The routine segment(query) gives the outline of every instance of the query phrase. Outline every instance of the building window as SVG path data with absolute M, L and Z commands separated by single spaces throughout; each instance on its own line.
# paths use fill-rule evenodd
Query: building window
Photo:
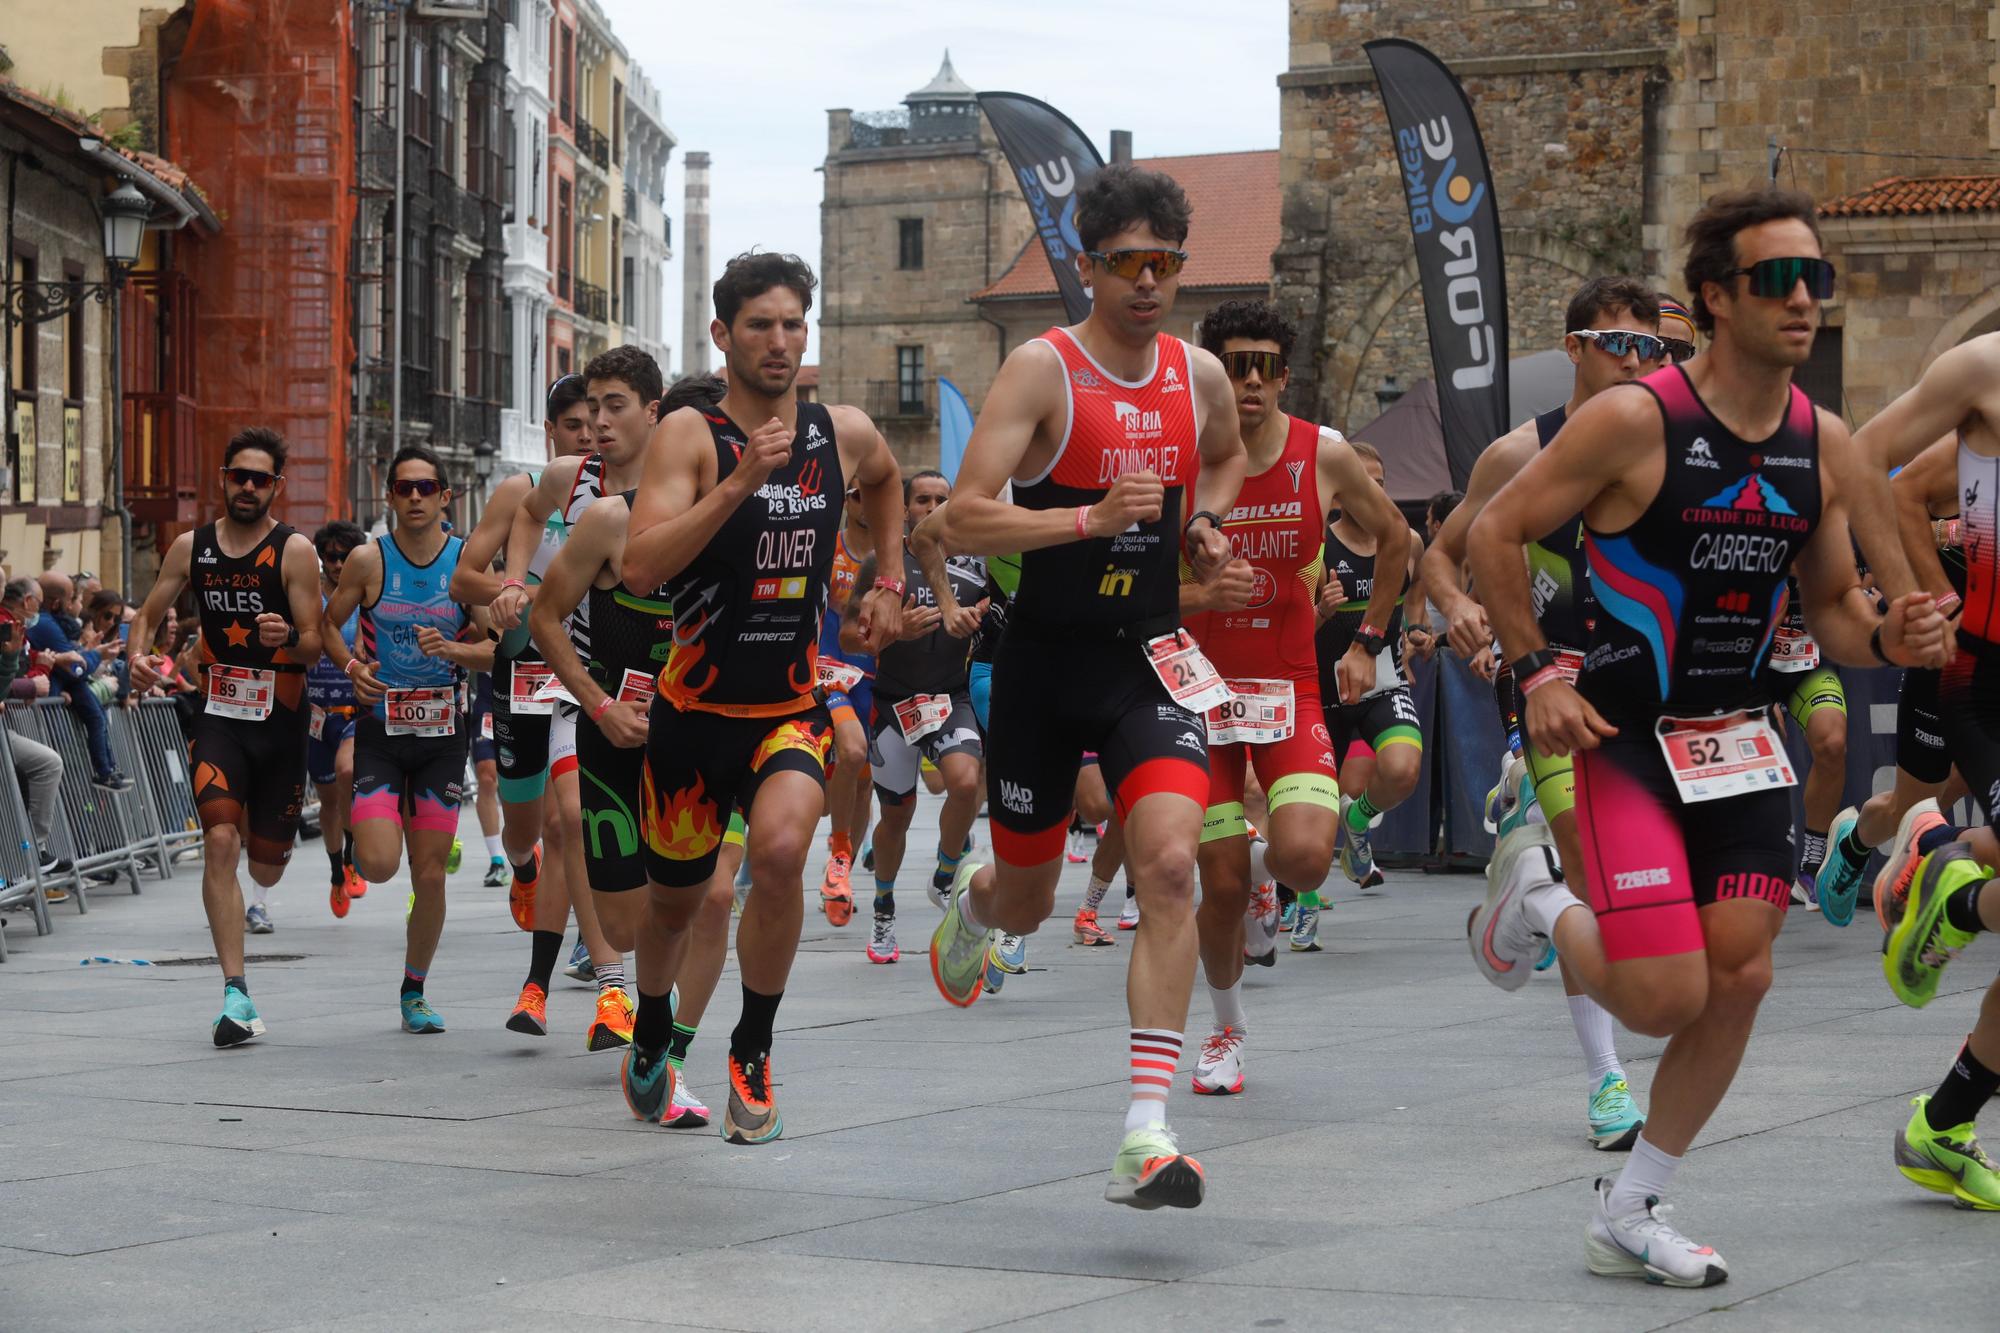
M 571 373 L 572 359 L 572 351 L 568 348 L 558 348 L 557 353 L 557 364 L 558 372 L 555 378 L 559 379 Z
M 560 30 L 559 53 L 559 119 L 565 123 L 573 123 L 575 74 L 574 35 L 572 29 L 563 25 Z
M 15 504 L 27 505 L 36 502 L 37 427 L 36 422 L 37 354 L 37 325 L 12 320 L 7 324 L 9 377 L 9 401 L 5 403 L 6 419 L 0 426 L 7 443 L 5 461 L 13 480 Z M 37 279 L 37 263 L 32 251 L 17 248 L 11 259 L 11 278 L 16 283 L 34 283 Z
M 571 270 L 573 235 L 570 181 L 559 180 L 557 186 L 557 296 L 566 302 L 572 301 L 571 282 Z
M 622 304 L 625 324 L 632 327 L 638 327 L 640 323 L 635 302 L 636 292 L 636 272 L 635 259 L 628 255 L 623 260 L 622 282 L 623 292 Z
M 458 151 L 458 123 L 461 117 L 453 89 L 452 62 L 449 56 L 443 56 L 439 63 L 435 101 L 439 118 L 439 130 L 434 137 L 439 147 L 437 164 L 456 185 L 467 179 L 460 165 Z
M 898 346 L 897 350 L 897 400 L 899 413 L 905 415 L 921 415 L 924 408 L 924 355 L 922 346 Z
M 429 117 L 430 100 L 427 90 L 426 68 L 429 57 L 429 48 L 421 36 L 412 35 L 409 52 L 407 124 L 411 133 L 428 142 L 431 136 Z
M 514 129 L 511 116 L 502 116 L 504 131 L 504 152 L 502 162 L 502 195 L 505 222 L 512 223 L 517 221 L 519 180 L 518 163 L 518 135 Z
M 620 81 L 614 80 L 612 84 L 612 92 L 610 113 L 611 127 L 611 157 L 614 165 L 620 165 L 623 159 L 622 138 L 624 87 Z
M 923 244 L 923 220 L 915 218 L 898 219 L 898 268 L 904 270 L 920 270 L 924 267 Z
M 66 402 L 80 406 L 85 396 L 85 305 L 80 289 L 84 279 L 82 265 L 68 261 L 64 265 L 64 281 L 72 287 L 70 309 L 64 317 L 62 332 L 64 379 L 63 396 Z

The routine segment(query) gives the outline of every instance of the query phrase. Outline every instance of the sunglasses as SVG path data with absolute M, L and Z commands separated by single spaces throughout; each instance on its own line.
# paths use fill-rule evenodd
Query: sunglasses
M 429 498 L 439 494 L 444 488 L 443 483 L 434 478 L 422 478 L 418 479 L 398 479 L 391 482 L 390 489 L 396 496 L 407 499 L 418 496 Z
M 1670 362 L 1678 364 L 1693 357 L 1697 349 L 1692 341 L 1662 336 L 1660 340 L 1664 348 L 1666 357 Z
M 278 479 L 276 474 L 260 470 L 241 467 L 230 467 L 221 469 L 228 484 L 238 487 L 249 487 L 259 491 L 271 489 Z
M 343 548 L 332 548 L 321 552 L 321 559 L 323 564 L 329 564 L 342 563 L 351 555 L 354 548 L 350 547 Z
M 1664 355 L 1666 341 L 1656 335 L 1624 330 L 1573 330 L 1570 335 L 1593 343 L 1611 356 L 1621 358 L 1635 350 L 1642 361 L 1657 361 Z
M 1188 258 L 1185 251 L 1168 248 L 1145 248 L 1108 251 L 1087 251 L 1086 254 L 1109 272 L 1127 280 L 1137 280 L 1146 268 L 1151 267 L 1157 279 L 1171 277 L 1179 273 Z
M 1227 374 L 1233 380 L 1246 380 L 1253 370 L 1265 381 L 1274 380 L 1284 372 L 1284 360 L 1277 352 L 1240 350 L 1222 353 L 1220 359 Z
M 1819 258 L 1786 257 L 1762 260 L 1747 267 L 1730 270 L 1725 276 L 1730 278 L 1747 274 L 1750 278 L 1749 289 L 1750 295 L 1770 299 L 1788 299 L 1801 280 L 1806 283 L 1810 295 L 1817 300 L 1829 300 L 1834 294 L 1836 271 L 1832 262 Z

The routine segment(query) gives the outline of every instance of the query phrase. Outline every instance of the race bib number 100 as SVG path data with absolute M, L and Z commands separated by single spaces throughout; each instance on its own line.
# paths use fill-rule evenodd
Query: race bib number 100
M 1231 691 L 1201 650 L 1195 639 L 1183 629 L 1149 640 L 1145 645 L 1149 663 L 1176 702 L 1190 711 L 1202 714 L 1231 698 Z
M 1796 785 L 1796 776 L 1781 740 L 1764 710 L 1750 710 L 1716 717 L 1688 718 L 1661 717 L 1656 724 L 1656 734 L 1682 802 L 1689 804 Z
M 448 686 L 387 691 L 385 702 L 385 734 L 434 737 L 455 735 L 456 713 L 456 691 Z

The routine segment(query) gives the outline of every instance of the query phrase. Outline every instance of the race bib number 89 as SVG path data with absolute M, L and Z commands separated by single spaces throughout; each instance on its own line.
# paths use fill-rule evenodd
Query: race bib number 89
M 248 668 L 215 663 L 208 667 L 205 711 L 211 715 L 240 720 L 263 721 L 272 714 L 276 673 L 271 670 Z

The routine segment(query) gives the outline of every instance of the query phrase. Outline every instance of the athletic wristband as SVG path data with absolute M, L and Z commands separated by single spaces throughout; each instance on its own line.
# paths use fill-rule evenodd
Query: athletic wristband
M 1558 653 L 1552 647 L 1545 647 L 1522 655 L 1508 663 L 1516 682 L 1524 682 L 1535 676 L 1545 668 L 1556 665 L 1560 659 Z
M 1888 658 L 1882 646 L 1882 627 L 1878 624 L 1871 634 L 1870 643 L 1870 649 L 1878 661 L 1884 665 L 1897 665 Z
M 1378 651 L 1386 641 L 1386 632 L 1363 622 L 1356 630 L 1352 639 L 1355 644 L 1367 643 L 1371 652 Z
M 504 581 L 501 586 L 503 591 L 512 588 L 516 588 L 525 590 L 526 586 L 523 580 L 510 578 Z
M 292 626 L 289 630 L 287 636 L 282 646 L 289 648 L 297 646 L 300 640 L 300 631 L 296 626 Z
M 1222 517 L 1211 511 L 1204 510 L 1193 513 L 1184 525 L 1183 532 L 1184 539 L 1196 521 L 1206 519 L 1210 522 L 1212 529 L 1219 532 L 1224 523 Z
M 1550 663 L 1523 680 L 1519 687 L 1524 698 L 1532 694 L 1535 690 L 1552 681 L 1563 678 L 1563 672 L 1558 664 Z
M 1088 539 L 1090 535 L 1088 528 L 1088 522 L 1091 506 L 1087 505 L 1079 505 L 1075 513 L 1075 527 L 1078 538 Z
M 343 669 L 344 673 L 352 679 L 354 668 L 358 665 L 366 665 L 357 657 L 351 656 L 348 662 Z
M 903 581 L 878 577 L 875 583 L 875 590 L 884 590 L 892 592 L 899 600 L 906 595 L 906 586 Z
M 614 697 L 606 694 L 592 710 L 590 716 L 594 723 L 601 722 L 602 717 L 616 701 Z
M 1964 603 L 1960 593 L 1953 591 L 1938 599 L 1934 603 L 1936 609 L 1940 615 L 1948 617 Z

